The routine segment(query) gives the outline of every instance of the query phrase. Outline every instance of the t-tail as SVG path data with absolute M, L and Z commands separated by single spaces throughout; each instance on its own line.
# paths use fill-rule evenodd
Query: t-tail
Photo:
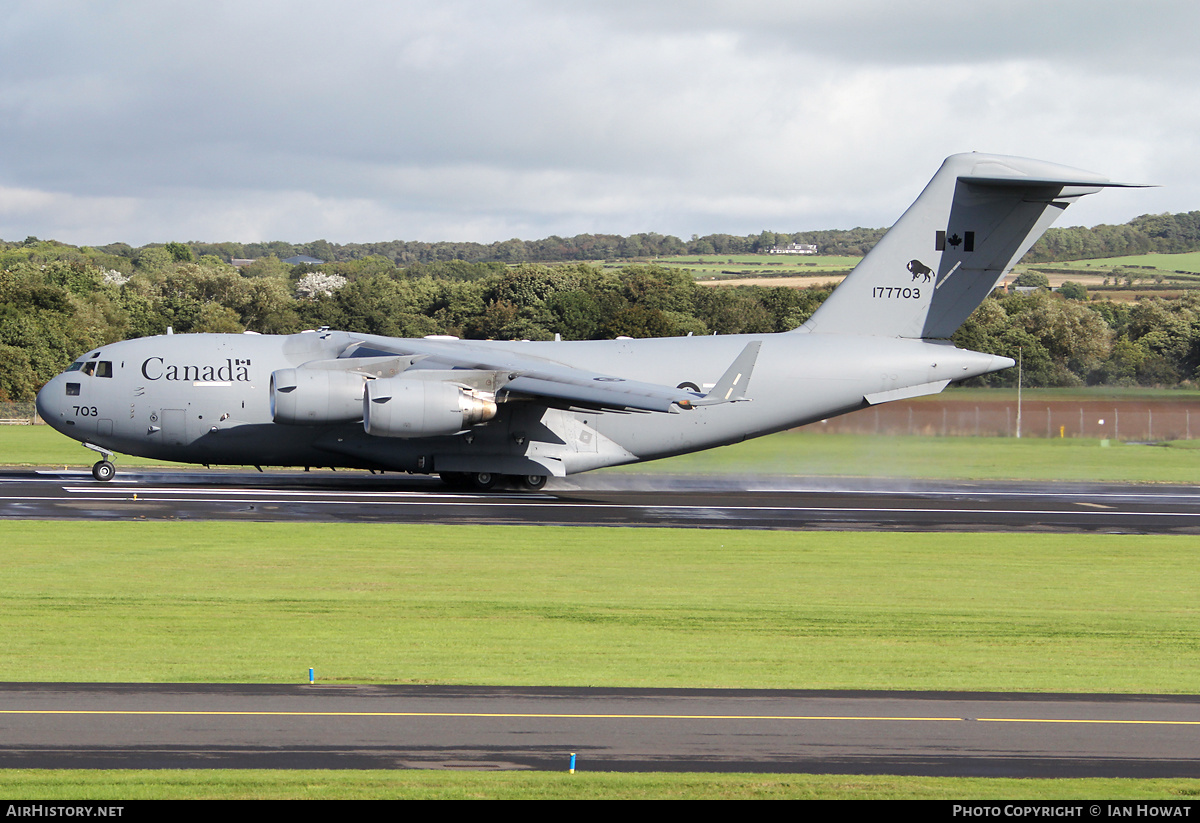
M 949 338 L 1069 204 L 1104 187 L 1125 186 L 1089 172 L 1032 159 L 964 152 L 947 158 L 921 195 L 798 332 L 934 339 Z

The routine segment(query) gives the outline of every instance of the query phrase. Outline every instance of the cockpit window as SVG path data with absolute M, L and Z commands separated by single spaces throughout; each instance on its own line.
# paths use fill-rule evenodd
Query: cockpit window
M 73 371 L 77 371 L 81 369 L 83 365 L 83 361 L 77 361 L 70 364 L 66 371 L 70 372 Z
M 85 375 L 106 378 L 111 378 L 113 374 L 112 361 L 89 361 L 87 362 L 77 362 L 72 364 L 68 371 L 82 370 Z

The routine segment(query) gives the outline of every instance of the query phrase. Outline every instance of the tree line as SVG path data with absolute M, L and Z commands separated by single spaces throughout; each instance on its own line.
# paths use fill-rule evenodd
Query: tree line
M 1026 255 L 1023 262 L 1050 262 L 1135 255 L 1150 253 L 1180 253 L 1200 250 L 1200 211 L 1174 214 L 1143 215 L 1121 225 L 1099 225 L 1090 228 L 1080 227 L 1051 228 Z
M 583 339 L 775 332 L 800 326 L 827 295 L 829 290 L 761 289 L 717 289 L 700 286 L 684 271 L 634 265 L 610 273 L 586 264 L 525 264 L 512 268 L 486 263 L 432 263 L 400 269 L 378 258 L 336 265 L 334 273 L 275 264 L 250 274 L 210 257 L 197 260 L 180 260 L 129 275 L 86 261 L 22 262 L 0 271 L 0 400 L 31 400 L 39 387 L 87 350 L 118 340 L 174 332 L 262 333 L 285 334 L 326 326 L 358 332 L 403 337 L 443 334 L 475 339 Z
M 199 260 L 209 258 L 229 263 L 236 259 L 286 259 L 304 254 L 327 263 L 344 263 L 376 257 L 396 266 L 444 262 L 492 262 L 508 265 L 530 262 L 542 263 L 617 260 L 642 260 L 688 254 L 734 254 L 765 253 L 777 244 L 802 243 L 817 245 L 822 254 L 861 256 L 877 242 L 886 229 L 857 229 L 788 233 L 763 232 L 745 236 L 714 234 L 683 241 L 676 237 L 649 232 L 631 235 L 583 234 L 568 238 L 553 236 L 537 240 L 513 239 L 485 244 L 469 242 L 432 242 L 393 240 L 388 242 L 336 244 L 323 240 L 295 244 L 279 241 L 256 243 L 212 243 L 195 241 L 186 243 L 151 244 L 136 248 L 122 242 L 92 247 L 76 247 L 32 237 L 20 242 L 0 241 L 0 268 L 22 262 L 44 262 L 61 259 L 87 261 L 129 274 L 138 269 L 156 268 L 173 260 Z
M 402 241 L 338 244 L 322 240 L 296 244 L 279 241 L 256 243 L 176 242 L 135 247 L 121 242 L 95 247 L 75 247 L 31 237 L 19 242 L 0 241 L 0 268 L 23 262 L 82 261 L 130 274 L 138 270 L 151 270 L 176 262 L 211 260 L 229 263 L 235 259 L 281 260 L 303 254 L 332 264 L 371 259 L 382 260 L 393 266 L 408 266 L 416 263 L 491 262 L 501 264 L 569 262 L 669 257 L 680 255 L 765 253 L 773 247 L 796 243 L 815 245 L 821 255 L 859 256 L 867 253 L 885 233 L 885 228 L 861 228 L 796 232 L 764 232 L 748 235 L 712 234 L 684 241 L 675 236 L 647 233 L 630 235 L 582 234 L 567 238 L 553 236 L 537 240 L 513 239 L 491 243 Z M 1143 215 L 1121 225 L 1051 228 L 1026 255 L 1024 262 L 1049 262 L 1154 253 L 1176 253 L 1200 250 L 1200 211 L 1174 214 Z
M 378 255 L 324 266 L 288 266 L 273 257 L 239 271 L 214 255 L 200 255 L 180 243 L 180 248 L 157 247 L 128 274 L 87 258 L 16 262 L 0 270 L 0 400 L 30 400 L 42 384 L 81 354 L 109 342 L 167 332 L 291 333 L 321 326 L 398 337 L 447 334 L 473 339 L 609 339 L 619 336 L 637 337 L 780 332 L 799 327 L 829 294 L 828 288 L 703 287 L 683 270 L 636 264 L 611 272 L 586 263 L 504 265 L 494 262 L 445 261 L 398 266 Z M 1026 385 L 1191 385 L 1200 375 L 1200 294 L 1127 303 L 1090 300 L 1082 289 L 1069 289 L 1063 294 L 1042 290 L 1026 295 L 990 296 L 953 337 L 959 346 L 1023 359 Z M 978 379 L 988 385 L 1013 385 L 1017 374 L 1014 370 Z

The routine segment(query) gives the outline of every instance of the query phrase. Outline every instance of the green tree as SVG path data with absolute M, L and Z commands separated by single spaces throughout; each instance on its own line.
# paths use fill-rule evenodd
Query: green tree
M 284 263 L 274 255 L 268 255 L 257 259 L 252 263 L 241 268 L 241 275 L 247 278 L 268 277 L 287 278 L 292 274 L 291 267 Z
M 1081 284 L 1071 281 L 1065 281 L 1057 290 L 1060 295 L 1067 299 L 1076 300 L 1088 300 L 1088 295 L 1086 287 Z
M 1048 277 L 1043 273 L 1035 271 L 1026 271 L 1017 276 L 1013 282 L 1014 286 L 1041 288 L 1049 289 L 1050 285 Z
M 134 261 L 136 270 L 146 272 L 158 272 L 167 270 L 175 261 L 171 253 L 161 247 L 144 247 L 138 251 Z
M 214 303 L 206 303 L 201 308 L 195 323 L 189 331 L 200 333 L 242 333 L 245 329 L 237 313 L 230 308 Z
M 25 349 L 15 346 L 0 344 L 0 401 L 31 401 L 42 384 Z
M 175 262 L 192 262 L 194 259 L 193 251 L 188 245 L 177 242 L 169 242 L 164 247 L 165 251 L 169 253 Z

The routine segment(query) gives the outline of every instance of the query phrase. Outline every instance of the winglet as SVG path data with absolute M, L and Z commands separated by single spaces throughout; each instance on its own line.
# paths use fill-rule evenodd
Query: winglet
M 744 401 L 748 399 L 746 395 L 753 368 L 761 347 L 761 340 L 748 343 L 708 394 L 689 403 L 694 406 L 713 405 L 724 403 Z

